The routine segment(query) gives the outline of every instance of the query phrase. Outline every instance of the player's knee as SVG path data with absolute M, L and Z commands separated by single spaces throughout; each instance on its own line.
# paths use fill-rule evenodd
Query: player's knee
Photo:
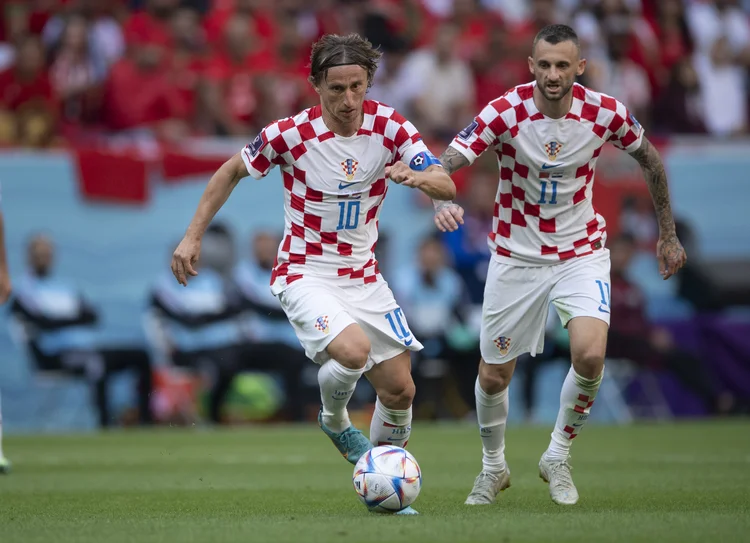
M 335 359 L 344 366 L 351 369 L 361 369 L 366 366 L 371 347 L 369 339 L 365 337 L 356 337 L 339 346 L 335 355 Z
M 576 373 L 582 377 L 588 379 L 594 379 L 602 373 L 604 365 L 604 354 L 592 350 L 574 354 L 572 358 L 573 367 Z
M 398 383 L 389 390 L 384 390 L 378 391 L 378 396 L 382 404 L 386 407 L 390 409 L 404 410 L 409 408 L 413 402 L 416 390 L 414 382 L 410 379 L 402 383 Z
M 481 388 L 486 394 L 491 395 L 497 394 L 503 391 L 509 386 L 512 376 L 512 371 L 504 364 L 488 364 L 481 362 L 479 370 L 479 383 Z

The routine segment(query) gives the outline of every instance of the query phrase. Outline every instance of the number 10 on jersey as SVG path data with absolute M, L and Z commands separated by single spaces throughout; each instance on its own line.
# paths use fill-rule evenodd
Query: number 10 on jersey
M 338 202 L 339 208 L 339 216 L 337 230 L 348 229 L 356 229 L 358 225 L 360 212 L 360 200 L 352 200 L 346 201 Z

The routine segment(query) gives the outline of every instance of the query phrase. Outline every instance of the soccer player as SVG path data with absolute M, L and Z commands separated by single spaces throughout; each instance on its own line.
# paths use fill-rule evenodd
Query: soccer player
M 356 33 L 345 36 L 326 35 L 312 47 L 310 82 L 320 97 L 320 104 L 289 118 L 273 122 L 263 129 L 251 143 L 225 163 L 210 180 L 185 236 L 173 255 L 172 270 L 179 283 L 186 285 L 199 255 L 203 231 L 242 177 L 263 178 L 275 165 L 280 167 L 285 191 L 285 230 L 270 283 L 309 358 L 321 365 L 318 376 L 323 406 L 319 416 L 319 425 L 349 462 L 354 463 L 374 444 L 407 445 L 411 427 L 411 405 L 415 390 L 410 371 L 410 353 L 423 347 L 410 331 L 406 318 L 380 274 L 374 252 L 378 234 L 378 216 L 390 181 L 422 191 L 435 200 L 450 200 L 456 194 L 453 182 L 422 141 L 416 127 L 388 106 L 365 98 L 381 54 Z M 364 373 L 378 392 L 369 441 L 350 422 L 346 407 L 358 380 Z
M 518 355 L 542 353 L 547 308 L 552 302 L 569 334 L 572 366 L 563 384 L 558 415 L 549 446 L 539 461 L 539 476 L 548 483 L 552 500 L 559 504 L 576 504 L 579 496 L 572 479 L 569 458 L 570 445 L 587 420 L 602 379 L 610 312 L 610 264 L 604 218 L 596 212 L 592 204 L 594 169 L 602 148 L 608 141 L 633 156 L 641 166 L 658 216 L 660 235 L 656 250 L 662 276 L 666 280 L 685 264 L 686 255 L 676 235 L 665 172 L 659 153 L 645 137 L 641 126 L 620 101 L 574 83 L 575 77 L 583 74 L 587 62 L 581 58 L 577 34 L 567 25 L 550 25 L 536 35 L 528 66 L 536 81 L 513 88 L 489 104 L 456 137 L 440 158 L 448 174 L 473 163 L 479 155 L 491 148 L 497 155 L 500 173 L 493 225 L 488 241 L 492 255 L 485 288 L 480 346 L 482 355 L 475 390 L 477 414 L 483 448 L 483 467 L 465 504 L 494 503 L 498 492 L 510 486 L 510 472 L 504 456 L 504 436 L 508 411 L 508 388 Z M 442 230 L 454 230 L 463 210 L 454 204 L 436 203 L 436 223 Z
M 6 253 L 4 231 L 4 220 L 1 208 L 0 211 L 0 304 L 5 303 L 9 298 L 11 291 L 11 284 L 7 262 Z M 0 474 L 8 473 L 10 469 L 10 463 L 4 456 L 2 448 L 2 414 L 0 405 Z

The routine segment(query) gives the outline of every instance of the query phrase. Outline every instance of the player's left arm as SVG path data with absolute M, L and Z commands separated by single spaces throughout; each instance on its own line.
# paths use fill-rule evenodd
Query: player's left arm
M 390 166 L 386 167 L 385 175 L 395 182 L 408 187 L 419 189 L 431 198 L 435 200 L 452 200 L 456 194 L 456 188 L 452 179 L 439 164 L 429 164 L 423 169 L 414 169 L 402 162 L 397 162 Z M 426 153 L 420 153 L 417 157 L 424 155 L 433 156 L 428 152 Z
M 4 228 L 4 218 L 1 209 L 0 212 L 0 304 L 4 303 L 9 298 L 11 291 L 11 282 L 7 262 L 5 241 Z
M 660 272 L 665 280 L 675 274 L 686 262 L 686 254 L 676 234 L 674 219 L 671 208 L 667 177 L 663 163 L 659 153 L 646 137 L 643 137 L 640 146 L 636 150 L 629 153 L 640 165 L 653 201 L 658 221 L 660 234 L 657 246 L 657 258 L 659 262 Z

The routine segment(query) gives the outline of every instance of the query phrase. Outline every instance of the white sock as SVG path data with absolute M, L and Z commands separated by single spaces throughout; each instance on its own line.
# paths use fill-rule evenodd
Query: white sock
M 381 402 L 379 398 L 377 398 L 370 428 L 370 441 L 374 446 L 385 445 L 391 445 L 402 448 L 406 447 L 411 432 L 412 410 L 411 406 L 405 410 L 398 410 L 385 407 Z
M 477 378 L 475 385 L 476 408 L 483 448 L 483 470 L 493 473 L 500 473 L 506 469 L 504 453 L 505 446 L 504 438 L 509 408 L 509 397 L 507 388 L 498 394 L 489 395 L 483 391 Z
M 579 376 L 571 366 L 562 387 L 559 414 L 552 434 L 550 444 L 544 456 L 551 460 L 564 461 L 568 459 L 572 440 L 576 437 L 587 420 L 602 379 L 603 373 L 594 379 L 587 379 Z
M 318 373 L 318 380 L 320 387 L 322 403 L 322 420 L 326 427 L 332 431 L 338 433 L 343 432 L 351 425 L 348 413 L 346 408 L 358 381 L 364 372 L 364 368 L 358 369 L 350 369 L 331 359 L 323 364 Z

